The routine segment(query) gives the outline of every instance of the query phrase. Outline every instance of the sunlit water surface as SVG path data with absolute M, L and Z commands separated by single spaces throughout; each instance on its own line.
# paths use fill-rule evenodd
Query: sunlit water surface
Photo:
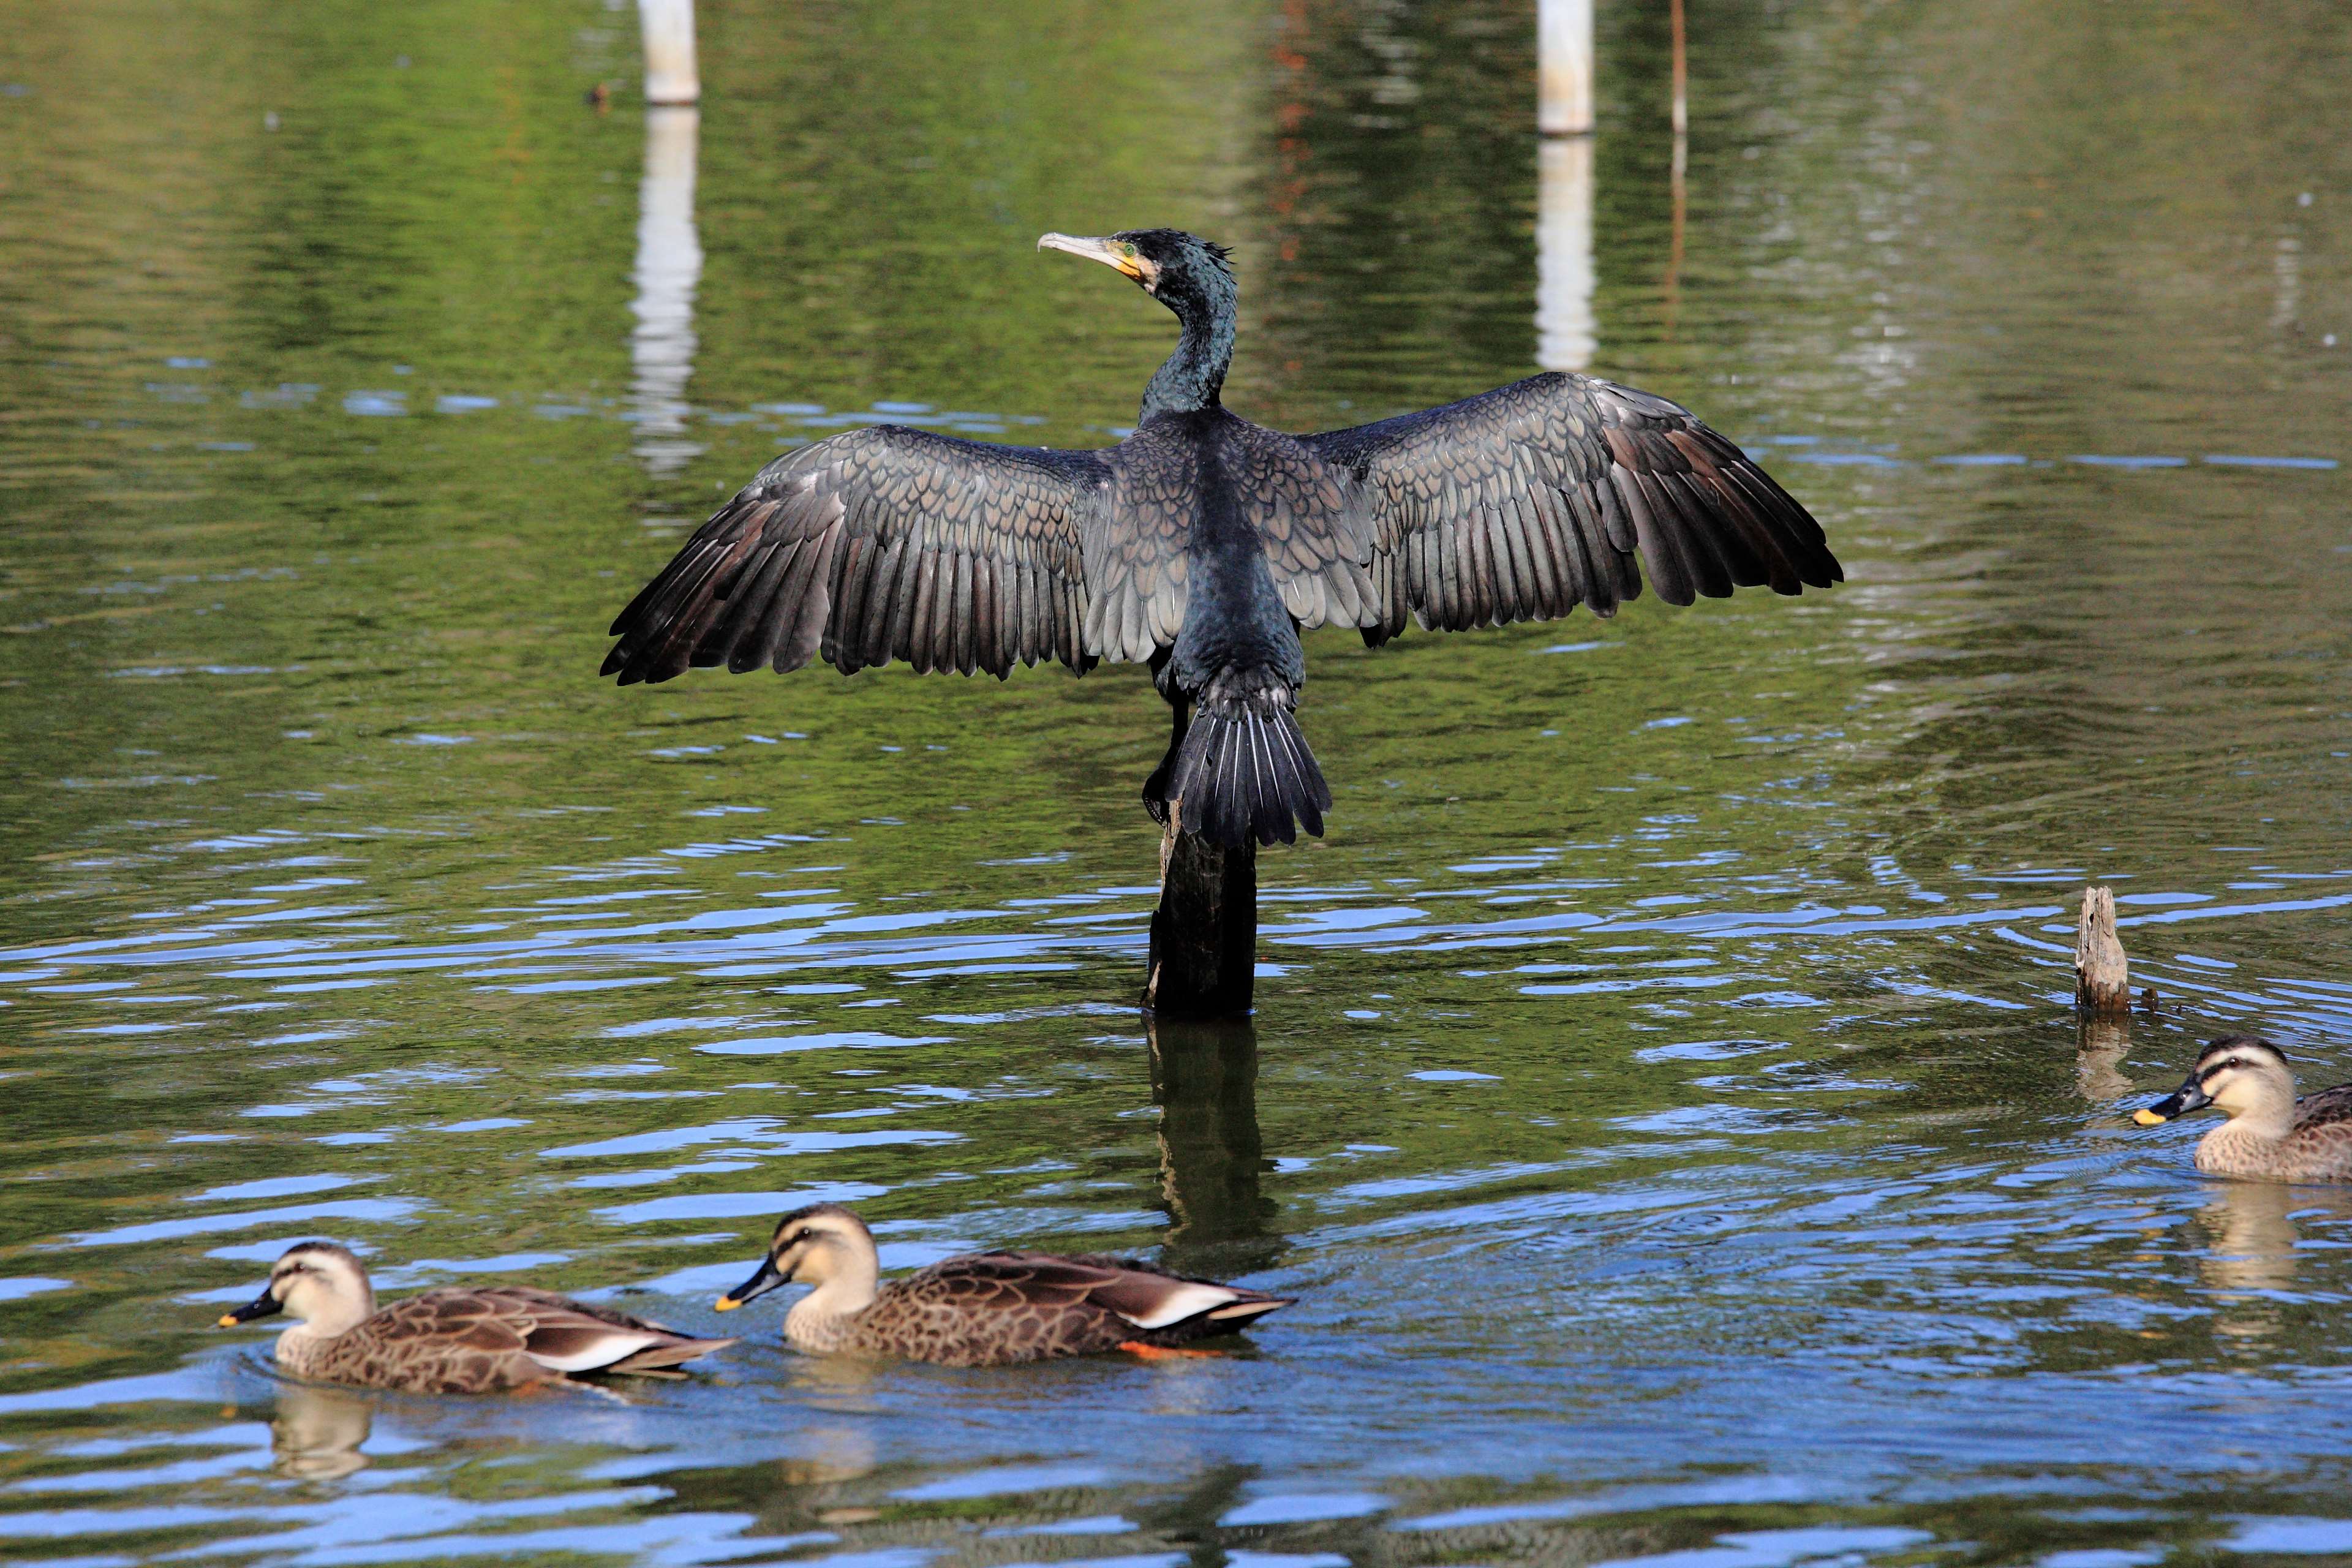
M 1075 1563 L 1334 1568 L 1348 1563 L 2126 1563 L 2352 1552 L 2352 1195 L 2201 1180 L 2186 1126 L 2139 1133 L 2122 1114 L 2219 1031 L 2265 1031 L 2318 1083 L 2352 1076 L 2352 143 L 2340 135 L 2352 23 L 2320 2 L 2141 11 L 2092 4 L 1694 5 L 1694 118 L 1681 212 L 1664 125 L 1664 8 L 1604 6 L 1595 369 L 1685 400 L 1756 450 L 1822 519 L 1850 573 L 1843 589 L 1361 648 L 1318 634 L 1304 718 L 1338 795 L 1327 840 L 1267 855 L 1255 1029 L 1148 1031 L 1136 1008 L 1157 841 L 1134 800 L 1164 722 L 1139 675 L 698 677 L 622 692 L 593 679 L 603 623 L 718 497 L 784 445 L 893 416 L 1002 439 L 1099 445 L 1126 423 L 1169 323 L 1115 278 L 1029 250 L 1037 232 L 1178 222 L 1235 243 L 1248 314 L 1230 403 L 1291 428 L 1324 428 L 1471 393 L 1535 369 L 1538 184 L 1524 5 L 1055 6 L 706 3 L 690 316 L 647 310 L 637 223 L 647 153 L 629 9 L 610 5 L 0 3 L 0 1542 L 16 1561 Z M 989 1244 L 1138 1251 L 1301 1298 L 1228 1358 L 989 1371 L 828 1365 L 784 1352 L 772 1306 L 714 1317 L 781 1209 L 824 1196 L 860 1205 L 897 1268 Z M 525 1278 L 747 1341 L 686 1382 L 503 1403 L 354 1395 L 276 1381 L 258 1336 L 207 1329 L 289 1241 L 324 1234 L 368 1252 L 386 1289 Z M 2073 898 L 2108 881 L 2157 1015 L 2082 1038 L 2066 1005 Z

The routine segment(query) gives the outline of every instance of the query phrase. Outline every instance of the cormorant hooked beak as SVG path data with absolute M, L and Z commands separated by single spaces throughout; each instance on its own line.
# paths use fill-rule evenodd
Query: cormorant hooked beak
M 775 1268 L 773 1258 L 764 1258 L 755 1273 L 741 1285 L 714 1301 L 714 1310 L 720 1311 L 732 1310 L 789 1281 Z
M 2135 1110 L 2133 1121 L 2142 1127 L 2152 1127 L 2210 1105 L 2212 1101 L 2203 1089 L 2197 1074 L 2193 1071 L 2173 1094 L 2152 1105 Z
M 283 1304 L 266 1288 L 264 1292 L 253 1301 L 220 1317 L 215 1326 L 226 1328 L 279 1313 L 283 1310 Z
M 1107 237 L 1075 237 L 1053 231 L 1039 237 L 1037 248 L 1059 250 L 1109 265 L 1130 279 L 1148 287 L 1156 279 L 1157 269 L 1139 253 L 1135 245 Z

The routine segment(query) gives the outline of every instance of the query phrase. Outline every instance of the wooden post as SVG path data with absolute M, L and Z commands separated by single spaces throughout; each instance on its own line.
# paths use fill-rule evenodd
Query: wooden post
M 645 100 L 650 105 L 693 105 L 698 101 L 699 90 L 693 0 L 638 0 L 646 68 Z
M 1171 802 L 1161 847 L 1160 900 L 1151 920 L 1144 1007 L 1176 1016 L 1209 1017 L 1245 1016 L 1253 1004 L 1256 921 L 1254 843 L 1229 851 L 1181 830 L 1181 801 Z
M 2077 1006 L 2093 1015 L 2128 1014 L 2131 1004 L 2126 957 L 2116 933 L 2115 905 L 2110 889 L 2094 886 L 2085 889 L 2079 916 L 2075 955 Z
M 1594 36 L 1592 0 L 1538 0 L 1538 130 L 1545 135 L 1587 135 L 1594 130 Z

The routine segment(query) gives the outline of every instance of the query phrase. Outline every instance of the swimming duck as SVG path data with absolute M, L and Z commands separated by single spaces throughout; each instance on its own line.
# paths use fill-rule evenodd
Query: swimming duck
M 815 1285 L 785 1316 L 785 1337 L 803 1352 L 904 1358 L 957 1366 L 1009 1364 L 1118 1350 L 1147 1355 L 1176 1353 L 1188 1342 L 1232 1331 L 1293 1300 L 1210 1281 L 1177 1276 L 1135 1259 L 999 1251 L 952 1258 L 877 1289 L 879 1258 L 872 1234 L 853 1210 L 823 1203 L 792 1212 L 777 1222 L 767 1256 L 751 1277 L 715 1304 L 730 1310 L 789 1282 Z
M 2300 1183 L 2352 1181 L 2352 1085 L 2335 1086 L 2298 1100 L 2291 1068 L 2278 1047 L 2255 1037 L 2230 1036 L 2205 1046 L 2192 1071 L 2170 1097 L 2134 1112 L 2135 1122 L 2150 1127 L 2211 1105 L 2228 1119 L 2200 1140 L 2195 1155 L 2196 1168 L 2210 1173 Z
M 365 1268 L 350 1250 L 335 1243 L 312 1241 L 294 1246 L 277 1261 L 262 1295 L 217 1321 L 222 1328 L 284 1312 L 300 1320 L 276 1341 L 275 1359 L 292 1374 L 308 1380 L 429 1394 L 506 1392 L 554 1383 L 589 1372 L 652 1373 L 735 1342 L 732 1339 L 694 1339 L 630 1316 L 527 1287 L 437 1288 L 378 1310 Z

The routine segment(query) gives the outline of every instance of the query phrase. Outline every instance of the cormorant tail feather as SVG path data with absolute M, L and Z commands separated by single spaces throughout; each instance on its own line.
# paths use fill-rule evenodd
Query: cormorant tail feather
M 1260 844 L 1295 843 L 1298 826 L 1316 837 L 1323 835 L 1322 811 L 1332 805 L 1331 795 L 1292 712 L 1293 694 L 1278 684 L 1243 685 L 1222 678 L 1203 693 L 1178 754 L 1168 791 L 1169 798 L 1181 803 L 1183 828 L 1233 849 L 1254 839 Z

